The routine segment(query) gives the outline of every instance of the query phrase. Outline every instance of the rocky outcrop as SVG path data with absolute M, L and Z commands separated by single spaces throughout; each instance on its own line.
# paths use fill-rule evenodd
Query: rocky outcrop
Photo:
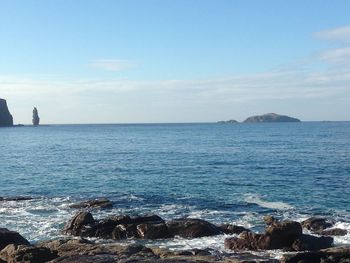
M 253 116 L 248 118 L 243 122 L 246 123 L 253 123 L 270 122 L 300 122 L 300 120 L 298 119 L 283 115 L 281 115 L 274 113 L 268 113 L 268 114 Z
M 319 237 L 302 234 L 302 227 L 300 223 L 292 221 L 285 221 L 279 222 L 270 218 L 268 221 L 269 224 L 264 233 L 258 234 L 244 231 L 237 237 L 233 237 L 225 239 L 225 247 L 234 250 L 260 250 L 283 249 L 291 251 L 316 250 L 331 247 L 334 239 L 330 237 Z
M 19 245 L 29 245 L 29 242 L 17 232 L 8 230 L 9 229 L 4 228 L 0 228 L 0 250 L 1 250 L 10 244 Z
M 242 226 L 240 226 L 229 224 L 223 224 L 219 226 L 220 229 L 223 233 L 231 235 L 234 234 L 240 234 L 245 231 L 248 232 L 250 232 L 250 230 Z
M 6 100 L 0 98 L 0 127 L 6 127 L 13 126 L 13 118 L 9 111 Z
M 36 107 L 34 107 L 33 112 L 32 122 L 34 126 L 38 126 L 40 122 L 40 117 L 39 119 L 38 111 Z
M 333 223 L 324 218 L 314 217 L 312 217 L 307 219 L 302 222 L 302 226 L 307 229 L 315 233 L 317 233 L 333 226 Z
M 129 238 L 150 239 L 171 238 L 177 236 L 185 238 L 194 238 L 222 234 L 222 230 L 219 227 L 201 219 L 194 219 L 186 218 L 173 220 L 166 222 L 163 219 L 156 215 L 151 215 L 132 217 L 124 215 L 108 217 L 100 220 L 94 220 L 91 213 L 84 211 L 80 212 L 71 219 L 64 228 L 63 233 L 84 237 L 96 237 L 106 239 L 113 239 L 117 240 Z
M 106 198 L 99 198 L 101 199 L 96 199 L 85 201 L 71 205 L 70 204 L 70 208 L 80 209 L 85 208 L 99 208 L 101 209 L 112 208 L 113 206 L 112 202 Z
M 321 235 L 326 236 L 344 236 L 348 234 L 348 231 L 344 229 L 337 228 L 334 228 L 330 229 L 326 229 L 320 232 Z

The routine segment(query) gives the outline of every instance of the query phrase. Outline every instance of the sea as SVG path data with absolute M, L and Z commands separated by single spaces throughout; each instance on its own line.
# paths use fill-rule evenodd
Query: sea
M 95 219 L 102 218 L 108 215 L 123 214 L 135 215 L 156 214 L 166 219 L 186 217 L 204 219 L 216 224 L 227 223 L 238 224 L 258 232 L 264 230 L 263 216 L 272 215 L 280 219 L 288 219 L 300 221 L 312 216 L 326 217 L 334 222 L 335 226 L 349 230 L 349 235 L 335 238 L 335 245 L 350 245 L 350 122 L 302 122 L 298 123 L 251 123 L 224 124 L 214 123 L 182 124 L 123 124 L 26 126 L 0 129 L 0 197 L 26 196 L 34 199 L 22 201 L 0 201 L 0 226 L 17 231 L 33 243 L 44 240 L 63 237 L 61 230 L 69 219 L 78 211 L 68 207 L 77 202 L 95 198 L 105 197 L 113 201 L 113 208 L 108 210 L 91 210 Z M 224 252 L 224 240 L 227 235 L 220 236 L 192 239 L 179 238 L 151 241 L 124 240 L 120 243 L 142 242 L 147 245 L 165 247 L 173 249 L 210 248 Z

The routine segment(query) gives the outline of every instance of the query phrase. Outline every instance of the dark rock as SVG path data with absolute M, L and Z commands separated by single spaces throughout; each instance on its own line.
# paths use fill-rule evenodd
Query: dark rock
M 302 228 L 299 222 L 289 221 L 276 222 L 276 220 L 273 224 L 268 227 L 263 234 L 257 234 L 249 232 L 243 232 L 237 237 L 229 238 L 225 240 L 225 246 L 230 249 L 237 250 L 265 250 L 276 249 L 291 248 L 293 244 L 302 234 Z
M 325 236 L 343 236 L 347 235 L 348 231 L 344 229 L 336 228 L 332 228 L 334 229 L 326 229 L 320 232 L 319 234 Z
M 271 242 L 270 244 L 270 248 L 268 249 L 279 249 L 284 248 L 291 247 L 293 243 L 302 233 L 302 227 L 300 223 L 293 221 L 284 221 L 280 222 L 275 222 L 265 230 L 265 235 L 271 236 L 270 237 Z
M 271 237 L 263 234 L 257 234 L 250 232 L 243 232 L 238 236 L 240 237 L 233 237 L 225 239 L 225 247 L 232 250 L 264 250 L 271 249 L 270 247 L 271 241 Z
M 316 233 L 321 231 L 325 229 L 333 226 L 333 224 L 326 219 L 324 218 L 312 217 L 302 222 L 302 226 L 307 229 Z
M 324 236 L 318 237 L 310 235 L 303 234 L 295 240 L 292 246 L 293 250 L 298 251 L 303 251 L 307 250 L 310 251 L 314 251 L 331 247 L 333 243 L 333 239 L 332 237 Z
M 167 222 L 166 222 L 169 232 L 172 236 L 178 236 L 186 238 L 196 238 L 200 237 L 217 235 L 221 233 L 221 232 L 220 228 L 206 221 L 199 219 L 192 219 L 186 218 L 188 219 L 178 219 Z
M 268 113 L 268 114 L 253 116 L 248 118 L 243 122 L 246 123 L 251 123 L 268 122 L 300 122 L 300 120 L 298 119 L 283 115 L 281 115 L 274 113 Z
M 47 248 L 23 245 L 15 245 L 11 244 L 7 246 L 0 252 L 0 259 L 6 262 L 17 263 L 21 262 L 32 263 L 43 263 L 49 261 L 58 257 L 56 252 L 54 252 Z
M 115 255 L 104 254 L 100 255 L 78 255 L 66 256 L 60 257 L 49 262 L 52 263 L 78 263 L 76 262 L 83 263 L 115 263 L 119 262 L 118 257 Z
M 34 199 L 33 197 L 17 196 L 13 197 L 0 197 L 0 202 L 3 201 L 25 201 Z
M 8 108 L 6 100 L 0 98 L 0 127 L 6 127 L 13 126 L 13 118 L 8 109 Z
M 140 216 L 134 217 L 131 219 L 131 223 L 134 224 L 152 223 L 163 223 L 165 222 L 162 218 L 157 215 L 146 215 L 144 216 Z
M 8 230 L 9 229 L 4 228 L 0 228 L 0 250 L 1 250 L 10 244 L 19 245 L 29 245 L 29 242 L 17 232 Z
M 121 225 L 117 225 L 111 234 L 112 235 L 112 239 L 117 240 L 130 238 L 134 237 L 135 238 L 139 238 L 139 235 L 137 229 L 137 225 L 133 224 L 119 224 Z
M 141 224 L 137 225 L 137 229 L 138 235 L 140 238 L 148 239 L 152 239 L 169 238 L 173 236 L 169 233 L 167 225 L 164 223 L 160 223 L 158 224 Z
M 349 263 L 350 261 L 350 247 L 333 247 L 335 248 L 331 248 L 318 251 L 314 252 L 302 252 L 294 254 L 285 254 L 281 260 L 281 263 Z
M 40 122 L 40 117 L 39 119 L 38 111 L 36 107 L 34 107 L 33 112 L 32 122 L 34 126 L 38 126 Z
M 102 208 L 100 209 L 108 208 L 112 208 L 113 206 L 112 202 L 106 198 L 100 198 L 102 199 L 98 199 L 90 200 L 86 201 L 71 205 L 70 208 L 80 209 L 87 208 Z
M 81 232 L 80 235 L 84 237 L 97 237 L 101 238 L 108 239 L 112 238 L 112 233 L 116 226 L 120 224 L 130 224 L 132 220 L 129 216 L 125 215 L 120 215 L 122 216 L 113 216 L 85 225 L 81 228 Z
M 226 234 L 239 234 L 245 231 L 248 232 L 250 232 L 250 230 L 245 228 L 242 226 L 233 225 L 229 224 L 222 224 L 224 225 L 220 225 L 219 227 L 222 232 Z
M 72 218 L 66 225 L 63 230 L 64 235 L 65 234 L 69 234 L 73 235 L 78 236 L 81 234 L 81 231 L 84 226 L 94 222 L 94 220 L 92 214 L 86 211 L 81 211 Z

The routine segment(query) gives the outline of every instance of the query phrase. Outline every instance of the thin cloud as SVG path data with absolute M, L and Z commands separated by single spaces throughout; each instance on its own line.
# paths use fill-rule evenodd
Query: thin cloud
M 135 63 L 129 60 L 115 59 L 97 59 L 92 61 L 87 64 L 88 67 L 93 68 L 109 71 L 121 71 L 136 67 Z
M 332 29 L 321 31 L 314 34 L 315 37 L 320 39 L 332 41 L 345 42 L 349 43 L 350 41 L 350 26 L 342 26 L 344 27 L 339 27 Z

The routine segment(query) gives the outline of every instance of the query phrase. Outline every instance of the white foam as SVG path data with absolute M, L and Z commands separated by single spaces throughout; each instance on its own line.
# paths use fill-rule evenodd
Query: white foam
M 246 198 L 243 200 L 248 203 L 256 204 L 262 207 L 267 208 L 279 210 L 290 210 L 294 208 L 294 207 L 286 203 L 282 202 L 270 202 L 262 199 L 262 197 L 258 195 L 254 195 L 251 194 L 247 195 L 246 194 Z

